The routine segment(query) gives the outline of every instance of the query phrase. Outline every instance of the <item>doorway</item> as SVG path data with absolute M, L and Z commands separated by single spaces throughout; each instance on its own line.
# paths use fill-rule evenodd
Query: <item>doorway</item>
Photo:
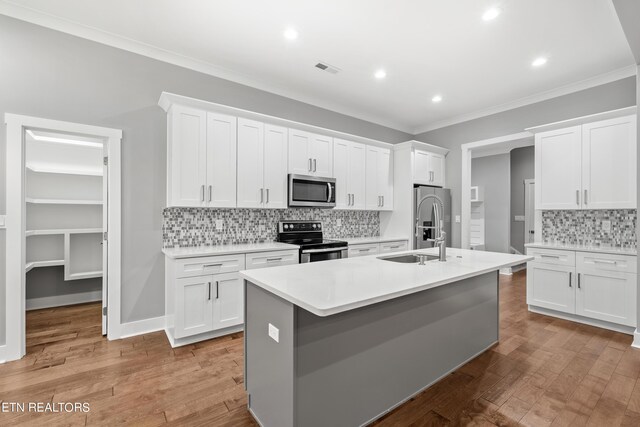
M 122 132 L 118 130 L 16 115 L 6 114 L 7 136 L 7 148 L 6 291 L 6 335 L 5 360 L 17 360 L 26 354 L 26 310 L 57 307 L 101 301 L 102 308 L 94 303 L 94 308 L 102 319 L 102 334 L 111 339 L 118 338 L 120 329 L 120 148 Z

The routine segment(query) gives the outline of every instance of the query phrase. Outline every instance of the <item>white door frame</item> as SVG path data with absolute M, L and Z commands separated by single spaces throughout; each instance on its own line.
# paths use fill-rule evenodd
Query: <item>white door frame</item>
M 25 197 L 25 152 L 24 135 L 26 129 L 40 129 L 92 136 L 104 139 L 109 161 L 108 188 L 108 268 L 106 272 L 108 280 L 108 331 L 107 336 L 110 340 L 120 338 L 121 330 L 121 309 L 120 305 L 121 283 L 121 149 L 122 130 L 113 129 L 5 113 L 6 133 L 6 301 L 6 338 L 5 361 L 20 359 L 26 351 L 25 297 L 26 220 Z
M 471 209 L 471 161 L 473 157 L 478 157 L 508 153 L 513 149 L 516 148 L 534 145 L 534 135 L 530 132 L 521 132 L 519 133 L 462 144 L 461 169 L 462 176 L 461 185 L 461 248 L 466 249 L 470 249 L 470 231 Z
M 527 201 L 530 197 L 530 190 L 535 192 L 535 179 L 524 179 L 525 192 L 524 190 L 525 198 L 525 219 L 524 236 L 524 240 L 525 244 L 530 242 L 531 236 L 529 232 L 530 230 L 531 221 L 535 222 L 534 223 L 534 241 L 540 241 L 541 236 L 536 235 L 537 231 L 535 228 L 536 219 L 535 202 L 534 203 L 534 218 L 530 218 L 529 213 L 527 209 Z M 532 190 L 531 185 L 533 185 L 534 187 Z

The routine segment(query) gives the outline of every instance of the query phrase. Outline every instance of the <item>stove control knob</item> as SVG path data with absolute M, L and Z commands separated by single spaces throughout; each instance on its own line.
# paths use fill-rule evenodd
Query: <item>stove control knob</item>
M 313 224 L 312 227 L 315 228 L 316 228 L 316 224 Z
M 319 230 L 321 228 L 321 224 L 318 224 L 317 227 Z
M 284 224 L 284 229 L 288 229 L 289 227 L 289 225 L 288 224 Z

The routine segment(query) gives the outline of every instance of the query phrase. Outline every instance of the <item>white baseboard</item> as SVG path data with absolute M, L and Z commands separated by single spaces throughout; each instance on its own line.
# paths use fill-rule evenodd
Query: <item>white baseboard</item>
M 2 345 L 1 347 L 0 345 L 0 364 L 5 363 L 6 363 L 6 351 L 7 347 L 6 345 Z
M 91 302 L 102 301 L 102 290 L 95 291 L 54 296 L 28 299 L 26 301 L 26 310 L 31 310 L 49 308 L 61 306 L 78 304 Z
M 140 320 L 121 324 L 120 332 L 121 330 L 120 338 L 126 338 L 138 335 L 155 332 L 165 329 L 165 317 L 163 316 L 153 318 Z
M 216 338 L 234 333 L 239 332 L 244 330 L 244 324 L 243 324 L 201 334 L 183 338 L 174 338 L 171 328 L 166 328 L 165 332 L 170 343 L 173 349 L 174 348 Z
M 512 275 L 512 271 L 511 267 L 505 267 L 507 268 L 502 268 L 499 270 L 499 274 L 504 275 Z
M 632 347 L 636 348 L 640 348 L 640 333 L 637 328 L 634 332 L 633 336 L 634 338 L 632 343 Z

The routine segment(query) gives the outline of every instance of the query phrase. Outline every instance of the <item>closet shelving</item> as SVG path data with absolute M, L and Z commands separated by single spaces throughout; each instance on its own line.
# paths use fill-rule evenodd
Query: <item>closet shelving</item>
M 38 267 L 64 266 L 64 280 L 77 280 L 102 276 L 102 253 L 103 225 L 102 218 L 103 202 L 102 149 L 60 144 L 44 144 L 38 141 L 27 141 L 25 202 L 26 206 L 26 272 Z M 51 145 L 55 145 L 56 156 L 52 156 Z

